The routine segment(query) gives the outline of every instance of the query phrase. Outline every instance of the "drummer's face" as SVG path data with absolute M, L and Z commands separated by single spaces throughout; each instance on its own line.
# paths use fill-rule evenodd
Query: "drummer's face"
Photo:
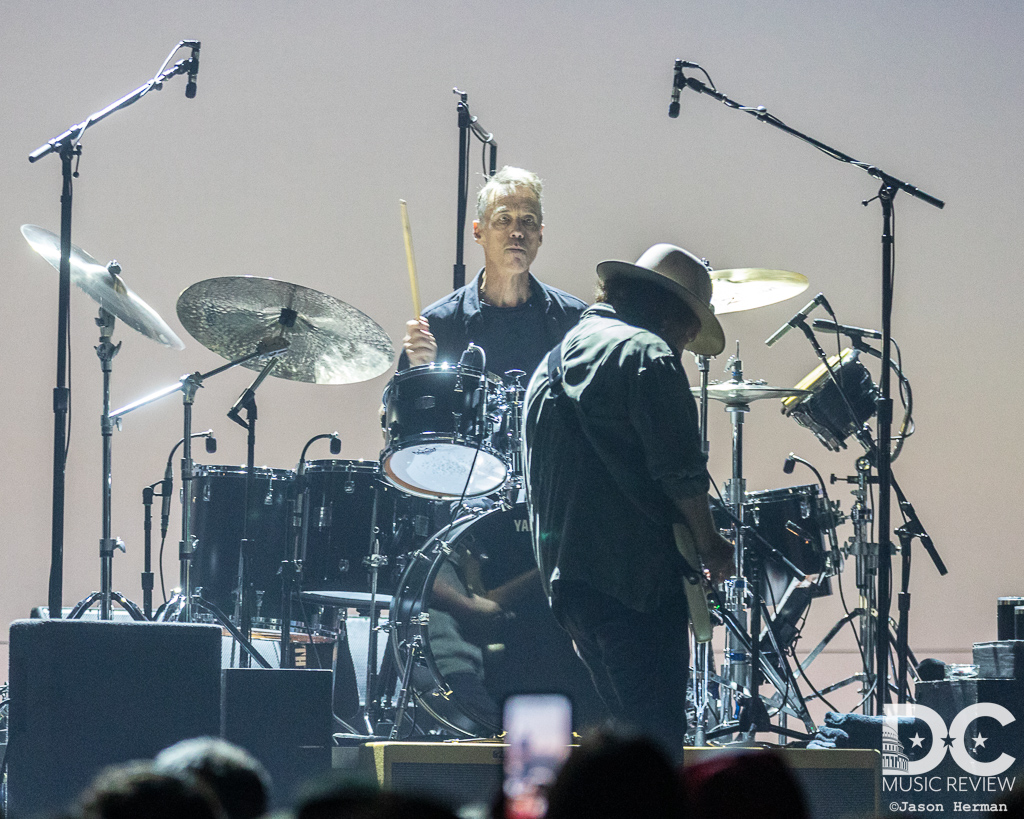
M 541 222 L 541 208 L 536 196 L 526 188 L 517 188 L 505 195 L 497 196 L 487 209 L 482 222 L 473 221 L 474 239 L 484 250 L 486 271 L 490 272 L 523 273 L 529 270 L 542 242 L 543 226 Z

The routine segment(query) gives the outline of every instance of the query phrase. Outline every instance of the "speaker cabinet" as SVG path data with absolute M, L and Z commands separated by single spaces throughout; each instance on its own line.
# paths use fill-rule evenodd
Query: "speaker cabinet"
M 22 620 L 12 623 L 10 630 L 8 781 L 8 812 L 11 819 L 53 814 L 71 803 L 102 767 L 135 759 L 151 758 L 162 749 L 182 739 L 218 733 L 221 630 L 208 625 L 102 621 Z
M 333 719 L 331 707 L 333 682 L 331 670 L 249 668 L 251 669 L 224 669 L 222 692 L 222 737 L 248 750 L 260 760 L 270 773 L 274 785 L 273 802 L 278 808 L 288 805 L 303 783 L 330 770 Z

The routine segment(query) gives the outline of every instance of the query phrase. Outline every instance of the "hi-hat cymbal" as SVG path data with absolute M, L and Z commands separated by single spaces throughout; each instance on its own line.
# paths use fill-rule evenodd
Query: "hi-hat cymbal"
M 811 390 L 794 388 L 772 387 L 761 381 L 739 381 L 732 380 L 724 382 L 716 382 L 708 385 L 708 398 L 728 404 L 748 404 L 756 400 L 772 398 L 784 398 L 790 396 L 801 396 L 811 394 Z M 690 392 L 699 398 L 701 392 L 700 387 L 693 387 Z
M 713 290 L 711 302 L 717 315 L 753 309 L 780 302 L 795 296 L 806 290 L 809 285 L 808 279 L 803 275 L 788 271 L 753 268 L 715 270 L 710 273 Z
M 76 246 L 72 244 L 70 256 L 70 274 L 72 282 L 108 312 L 145 336 L 173 349 L 184 350 L 184 344 L 156 312 L 130 289 L 118 275 Z M 21 231 L 32 248 L 56 269 L 60 267 L 60 236 L 37 225 L 26 224 L 21 227 Z
M 177 314 L 185 329 L 205 347 L 229 360 L 244 358 L 272 339 L 284 339 L 288 350 L 279 357 L 270 374 L 276 377 L 318 384 L 347 384 L 368 380 L 388 371 L 394 359 L 394 351 L 390 338 L 378 324 L 359 310 L 334 297 L 309 288 L 274 279 L 248 276 L 210 278 L 190 286 L 178 297 Z M 266 362 L 254 360 L 242 365 L 253 370 L 262 370 Z

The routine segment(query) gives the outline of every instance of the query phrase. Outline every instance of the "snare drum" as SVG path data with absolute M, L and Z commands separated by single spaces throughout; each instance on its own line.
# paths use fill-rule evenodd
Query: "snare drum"
M 250 545 L 248 575 L 255 597 L 252 610 L 255 623 L 280 622 L 282 595 L 281 564 L 288 554 L 288 495 L 296 476 L 292 470 L 255 468 L 249 494 L 247 515 L 243 512 L 245 493 L 246 470 L 245 466 L 206 466 L 196 464 L 192 483 L 193 532 L 196 538 L 192 567 L 193 586 L 201 588 L 203 598 L 214 604 L 238 624 L 235 609 L 240 582 L 240 545 L 244 522 Z
M 506 435 L 502 436 L 503 386 L 497 377 L 474 369 L 444 363 L 419 366 L 395 374 L 384 393 L 385 415 L 384 421 L 388 444 L 382 455 L 382 471 L 386 480 L 402 491 L 422 498 L 450 500 L 491 494 L 502 487 L 508 474 Z

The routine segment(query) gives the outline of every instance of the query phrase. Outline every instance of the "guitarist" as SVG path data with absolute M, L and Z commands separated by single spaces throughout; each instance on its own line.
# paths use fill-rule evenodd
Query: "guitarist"
M 526 394 L 525 435 L 528 491 L 535 557 L 556 619 L 572 638 L 611 714 L 659 741 L 676 757 L 681 757 L 686 724 L 685 697 L 689 658 L 688 607 L 683 590 L 685 576 L 693 578 L 702 568 L 688 566 L 680 551 L 693 545 L 714 583 L 734 573 L 732 545 L 717 532 L 707 501 L 709 482 L 699 434 L 696 408 L 680 358 L 682 349 L 713 356 L 725 349 L 724 333 L 710 305 L 712 289 L 707 269 L 697 258 L 677 247 L 660 243 L 647 250 L 635 264 L 608 260 L 598 265 L 598 298 L 535 372 Z

